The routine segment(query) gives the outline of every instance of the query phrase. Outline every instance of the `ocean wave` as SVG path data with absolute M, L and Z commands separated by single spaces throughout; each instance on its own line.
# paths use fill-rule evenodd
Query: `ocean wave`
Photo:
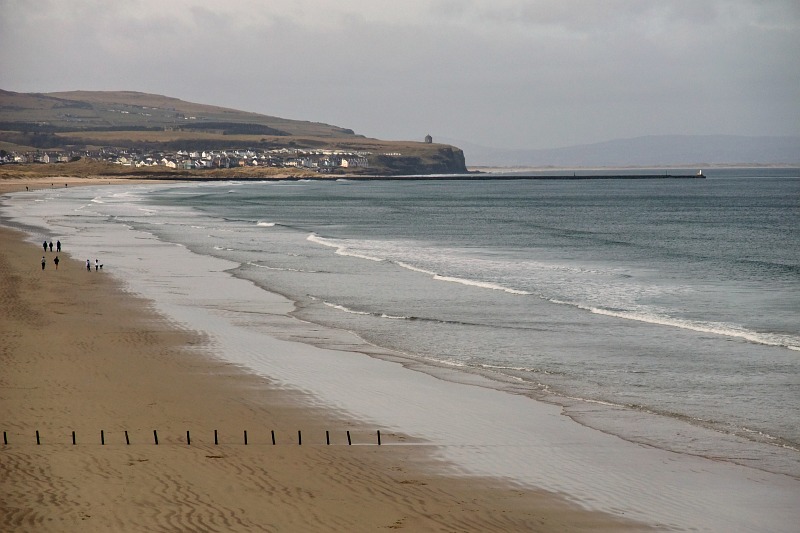
M 469 286 L 501 291 L 511 294 L 520 295 L 531 295 L 532 293 L 528 291 L 513 289 L 498 284 L 448 276 L 435 275 L 433 279 L 437 280 L 451 282 Z
M 413 319 L 413 317 L 403 316 L 397 316 L 391 315 L 384 313 L 375 313 L 364 311 L 360 311 L 352 309 L 340 304 L 330 303 L 332 302 L 323 301 L 323 304 L 329 307 L 351 314 L 366 316 L 372 316 L 380 318 L 390 319 L 397 320 L 402 320 Z
M 290 272 L 303 273 L 320 273 L 320 271 L 314 271 L 298 269 L 281 267 L 273 267 L 266 265 L 259 264 L 255 262 L 247 262 L 246 265 L 267 270 L 276 271 Z
M 360 245 L 349 246 L 346 241 L 323 237 L 313 233 L 306 237 L 308 241 L 336 249 L 337 255 L 357 258 L 377 262 L 390 262 L 404 269 L 430 276 L 434 280 L 460 284 L 467 286 L 504 292 L 508 294 L 525 296 L 534 295 L 535 293 L 527 290 L 511 287 L 500 283 L 481 280 L 469 277 L 448 275 L 413 265 L 396 257 L 410 256 L 411 245 L 394 246 L 385 242 L 382 250 L 375 250 L 368 252 L 353 250 Z M 571 267 L 563 265 L 554 265 L 543 263 L 536 263 L 536 267 L 551 271 L 597 275 L 610 275 L 630 277 L 630 275 L 614 271 L 605 271 L 580 267 Z M 375 248 L 377 243 L 370 241 L 369 246 Z M 414 254 L 421 253 L 418 248 Z M 492 269 L 490 264 L 487 268 Z
M 547 299 L 552 303 L 571 306 L 596 314 L 657 325 L 673 327 L 687 330 L 724 336 L 738 338 L 754 343 L 769 346 L 780 347 L 800 352 L 800 340 L 790 336 L 774 333 L 765 333 L 749 330 L 736 325 L 716 322 L 698 322 L 661 315 L 618 310 L 613 310 L 554 299 Z
M 418 267 L 402 261 L 390 261 L 402 268 L 430 276 L 435 280 L 461 284 L 468 286 L 500 291 L 516 295 L 531 295 L 534 294 L 528 291 L 511 288 L 495 283 L 459 277 L 442 275 L 435 272 Z M 326 239 L 313 233 L 307 237 L 308 241 L 337 249 L 335 254 L 339 255 L 353 257 L 378 262 L 384 262 L 388 259 L 351 251 L 345 246 L 331 239 Z
M 503 286 L 499 284 L 468 279 L 458 277 L 441 275 L 435 272 L 416 267 L 404 262 L 398 261 L 394 263 L 403 268 L 416 272 L 422 273 L 430 276 L 435 280 L 455 283 L 475 287 L 501 291 L 511 294 L 520 295 L 529 295 L 534 294 L 528 291 L 519 290 Z
M 496 329 L 500 328 L 507 329 L 531 329 L 529 328 L 521 328 L 514 326 L 500 326 L 474 322 L 470 322 L 454 320 L 448 320 L 410 315 L 394 315 L 389 313 L 381 312 L 362 311 L 350 308 L 344 305 L 325 301 L 311 295 L 307 295 L 311 300 L 320 301 L 325 305 L 332 308 L 352 314 L 364 316 L 370 316 L 383 319 L 414 321 L 448 325 L 478 327 L 484 327 Z
M 553 375 L 558 374 L 547 370 L 530 367 L 509 366 L 503 365 L 495 365 L 484 363 L 474 365 L 475 367 L 485 369 L 499 371 L 511 371 L 531 373 L 536 374 Z
M 273 222 L 268 222 L 259 220 L 256 225 L 262 227 L 273 227 L 277 224 Z
M 339 304 L 336 304 L 323 301 L 324 305 L 350 314 L 361 315 L 372 315 L 372 313 L 362 311 L 358 311 L 351 309 Z
M 547 297 L 536 293 L 507 286 L 499 283 L 443 274 L 402 261 L 354 252 L 341 242 L 311 234 L 307 240 L 326 246 L 335 248 L 337 254 L 378 262 L 390 262 L 404 269 L 426 275 L 435 280 L 478 288 L 504 292 L 508 294 L 522 296 L 538 296 L 552 303 L 572 306 L 596 314 L 662 326 L 673 327 L 692 331 L 741 339 L 750 342 L 767 346 L 780 347 L 795 351 L 800 351 L 800 339 L 794 336 L 785 334 L 753 331 L 737 325 L 718 322 L 703 322 L 677 318 L 662 314 L 625 310 L 626 305 L 623 301 L 617 309 Z M 596 274 L 611 274 L 600 270 L 581 268 L 566 268 L 556 265 L 549 265 L 551 270 L 565 270 Z M 450 322 L 418 317 L 404 317 L 415 320 L 433 320 L 444 323 Z M 617 275 L 627 274 L 623 272 L 613 272 Z
M 436 276 L 438 273 L 431 271 L 427 270 L 399 261 L 394 263 L 403 268 L 416 272 L 425 274 L 431 276 Z
M 376 262 L 383 262 L 384 259 L 377 257 L 371 256 L 350 251 L 347 247 L 332 240 L 321 237 L 314 233 L 307 236 L 307 240 L 328 247 L 335 248 L 335 253 L 338 255 L 358 258 Z

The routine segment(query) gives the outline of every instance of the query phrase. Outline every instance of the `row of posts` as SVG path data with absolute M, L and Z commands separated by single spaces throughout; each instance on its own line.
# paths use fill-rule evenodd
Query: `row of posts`
M 214 430 L 214 444 L 219 446 L 219 437 L 218 430 Z M 157 430 L 153 430 L 153 437 L 155 446 L 159 444 Z M 104 430 L 100 430 L 100 437 L 101 445 L 105 445 L 105 435 Z M 186 431 L 186 444 L 191 446 L 191 438 L 190 431 Z M 243 439 L 244 445 L 248 445 L 248 434 L 246 429 L 243 433 Z M 271 437 L 272 445 L 276 445 L 276 440 L 275 431 L 271 430 Z M 39 429 L 35 431 L 37 445 L 41 444 Z M 130 445 L 130 439 L 127 430 L 124 431 L 126 445 Z M 71 432 L 73 446 L 77 444 L 76 435 L 76 431 Z M 7 431 L 3 431 L 3 444 L 8 445 Z M 346 431 L 348 445 L 352 445 L 352 441 L 350 431 Z M 302 433 L 298 429 L 298 445 L 302 445 Z M 326 430 L 326 444 L 330 446 L 330 432 Z M 381 434 L 379 429 L 377 432 L 377 444 L 381 446 Z

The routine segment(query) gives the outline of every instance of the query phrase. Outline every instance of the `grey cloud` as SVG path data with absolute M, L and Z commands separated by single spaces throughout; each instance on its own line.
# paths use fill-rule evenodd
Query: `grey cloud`
M 4 16 L 0 22 L 0 87 L 11 90 L 132 89 L 293 118 L 330 122 L 370 136 L 415 139 L 427 133 L 497 146 L 540 148 L 659 133 L 800 134 L 800 63 L 794 57 L 800 46 L 800 9 L 795 1 L 761 3 L 754 0 L 596 1 L 456 0 L 391 2 L 344 0 L 334 3 L 309 0 L 290 2 L 177 0 L 172 2 L 133 0 L 123 3 L 84 1 L 36 3 L 1 0 Z

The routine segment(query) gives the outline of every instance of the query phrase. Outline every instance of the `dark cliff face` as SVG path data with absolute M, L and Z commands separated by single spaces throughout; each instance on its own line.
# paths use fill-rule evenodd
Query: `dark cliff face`
M 467 172 L 464 154 L 462 150 L 451 146 L 444 146 L 439 151 L 437 156 L 438 162 L 442 167 L 443 171 L 435 171 L 433 172 L 450 173 L 463 173 Z

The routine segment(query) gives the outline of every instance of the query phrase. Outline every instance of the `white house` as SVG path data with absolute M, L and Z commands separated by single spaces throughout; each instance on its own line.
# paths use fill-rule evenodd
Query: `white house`
M 341 167 L 349 168 L 350 167 L 361 167 L 365 168 L 368 167 L 368 162 L 367 158 L 363 157 L 343 157 L 341 161 Z

